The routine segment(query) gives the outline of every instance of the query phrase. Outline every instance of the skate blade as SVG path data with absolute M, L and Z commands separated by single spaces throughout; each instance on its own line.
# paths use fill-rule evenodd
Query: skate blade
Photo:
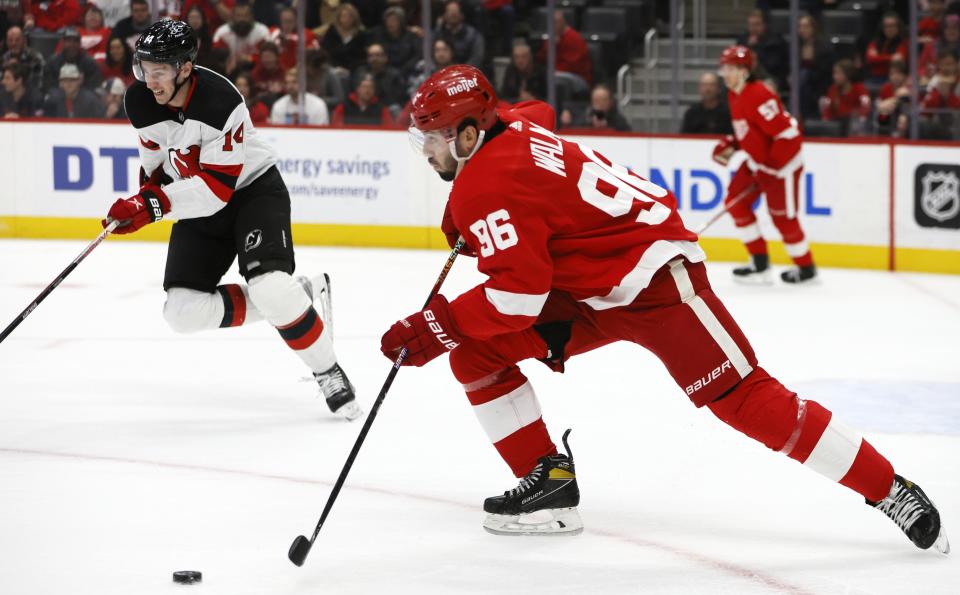
M 523 515 L 508 515 L 488 514 L 483 523 L 483 529 L 494 535 L 513 536 L 527 535 L 560 536 L 571 536 L 580 534 L 583 530 L 582 521 L 576 508 L 546 509 Z
M 804 280 L 792 281 L 788 281 L 781 279 L 782 283 L 787 286 L 813 286 L 822 284 L 821 278 L 819 273 L 811 278 Z
M 945 530 L 941 525 L 940 531 L 936 542 L 935 542 L 933 547 L 940 553 L 945 555 L 949 554 L 950 550 L 950 546 Z
M 774 283 L 772 272 L 768 268 L 765 272 L 742 276 L 733 275 L 734 282 L 746 286 L 772 286 Z
M 365 413 L 363 409 L 358 405 L 356 401 L 351 401 L 346 403 L 332 413 L 337 416 L 342 417 L 349 421 L 354 421 L 362 417 Z

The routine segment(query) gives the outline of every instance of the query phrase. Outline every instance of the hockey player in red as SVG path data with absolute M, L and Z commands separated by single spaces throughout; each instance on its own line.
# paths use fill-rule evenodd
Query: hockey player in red
M 787 252 L 797 266 L 782 273 L 780 278 L 786 283 L 803 283 L 817 276 L 814 261 L 798 218 L 799 183 L 803 172 L 802 137 L 796 119 L 786 112 L 778 97 L 761 82 L 754 80 L 751 74 L 754 64 L 753 52 L 743 46 L 730 46 L 720 56 L 720 73 L 728 89 L 728 100 L 734 133 L 724 138 L 713 150 L 713 159 L 725 167 L 738 148 L 746 153 L 746 158 L 729 184 L 725 204 L 751 257 L 751 264 L 733 271 L 737 280 L 769 282 L 770 277 L 767 247 L 753 211 L 753 205 L 762 192 L 765 196 L 770 216 L 781 235 Z
M 494 89 L 478 69 L 460 64 L 434 73 L 413 97 L 411 133 L 436 172 L 453 183 L 445 226 L 448 237 L 462 236 L 488 280 L 450 301 L 439 295 L 423 310 L 395 323 L 381 338 L 381 351 L 392 361 L 403 346 L 409 350 L 404 365 L 421 366 L 449 351 L 452 369 L 488 437 L 520 482 L 517 487 L 485 501 L 485 529 L 498 534 L 578 533 L 582 528 L 575 468 L 571 453 L 559 454 L 544 423 L 538 398 L 517 363 L 534 358 L 561 372 L 568 358 L 622 339 L 641 345 L 656 354 L 695 407 L 705 406 L 728 425 L 853 490 L 894 520 L 918 547 L 948 549 L 936 508 L 916 485 L 902 478 L 873 446 L 818 403 L 798 397 L 759 366 L 750 344 L 710 287 L 697 237 L 683 226 L 674 195 L 587 147 L 555 136 L 553 109 L 537 101 L 498 111 Z
M 142 185 L 136 195 L 114 202 L 103 225 L 115 220 L 121 223 L 113 233 L 131 233 L 166 216 L 177 220 L 171 232 L 163 287 L 167 294 L 163 316 L 177 333 L 235 326 L 265 319 L 276 328 L 289 347 L 310 367 L 330 410 L 350 420 L 362 416 L 353 387 L 336 360 L 330 328 L 329 278 L 325 275 L 312 279 L 292 277 L 295 265 L 290 225 L 290 196 L 277 168 L 275 152 L 258 137 L 242 95 L 229 81 L 217 73 L 194 65 L 199 46 L 195 32 L 184 22 L 165 20 L 152 24 L 137 40 L 133 68 L 137 81 L 127 89 L 124 100 L 126 112 L 139 137 Z M 235 259 L 247 284 L 219 284 Z M 320 299 L 327 321 L 314 309 L 313 298 Z

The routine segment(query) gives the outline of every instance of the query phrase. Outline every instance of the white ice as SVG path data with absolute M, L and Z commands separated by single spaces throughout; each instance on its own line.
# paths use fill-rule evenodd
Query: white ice
M 534 362 L 524 365 L 538 392 L 555 441 L 569 426 L 582 495 L 583 535 L 569 538 L 500 538 L 481 531 L 482 499 L 517 485 L 475 420 L 445 360 L 399 373 L 342 492 L 303 569 L 285 557 L 293 537 L 310 533 L 361 426 L 332 418 L 310 383 L 298 382 L 307 371 L 268 325 L 180 336 L 167 329 L 161 315 L 165 245 L 106 241 L 0 347 L 0 593 L 7 595 L 398 593 L 851 593 L 960 593 L 960 550 L 949 556 L 916 549 L 894 525 L 855 494 L 731 431 L 705 410 L 695 410 L 652 355 L 631 344 L 614 345 L 574 359 L 561 376 Z M 814 287 L 744 288 L 731 283 L 728 263 L 710 263 L 713 286 L 749 336 L 764 367 L 806 398 L 818 399 L 868 436 L 900 473 L 918 482 L 937 503 L 960 548 L 960 277 L 825 269 Z M 298 271 L 332 273 L 337 351 L 365 406 L 371 405 L 390 367 L 378 350 L 380 336 L 392 321 L 419 308 L 447 256 L 443 252 L 299 248 Z M 0 327 L 12 320 L 81 249 L 85 243 L 0 240 Z M 459 259 L 443 291 L 451 297 L 478 281 L 473 259 Z M 204 583 L 184 587 L 171 582 L 172 571 L 202 570 Z

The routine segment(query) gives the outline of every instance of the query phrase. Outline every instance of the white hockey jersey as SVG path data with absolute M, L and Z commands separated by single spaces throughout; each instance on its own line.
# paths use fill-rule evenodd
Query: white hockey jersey
M 127 89 L 124 100 L 127 115 L 139 135 L 139 152 L 144 171 L 148 176 L 161 167 L 171 183 L 162 186 L 171 203 L 170 219 L 186 219 L 210 216 L 225 207 L 235 191 L 246 187 L 276 163 L 276 155 L 271 147 L 259 139 L 242 96 L 233 84 L 221 75 L 202 67 L 195 67 L 186 101 L 181 109 L 157 104 L 153 94 L 143 82 L 136 82 Z

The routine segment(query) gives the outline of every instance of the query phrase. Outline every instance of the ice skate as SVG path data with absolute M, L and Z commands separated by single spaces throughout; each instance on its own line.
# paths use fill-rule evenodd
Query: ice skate
M 941 553 L 948 554 L 951 549 L 937 509 L 919 486 L 896 474 L 889 495 L 879 502 L 866 502 L 870 505 L 879 510 L 896 523 L 912 542 L 920 549 L 928 549 L 932 546 Z
M 483 523 L 484 530 L 497 535 L 576 535 L 583 531 L 583 525 L 576 507 L 580 498 L 571 451 L 567 442 L 568 430 L 563 434 L 563 443 L 567 453 L 542 457 L 532 471 L 522 479 L 517 487 L 499 496 L 487 498 L 483 504 L 487 516 Z
M 363 409 L 356 402 L 354 387 L 339 364 L 334 364 L 331 368 L 321 373 L 314 373 L 314 377 L 318 384 L 322 395 L 325 399 L 330 411 L 351 421 L 361 417 L 364 413 Z
M 767 254 L 751 255 L 751 264 L 733 269 L 734 280 L 739 283 L 753 285 L 767 285 L 772 284 L 772 274 L 769 265 L 769 257 Z
M 789 284 L 798 284 L 807 283 L 813 280 L 817 277 L 816 267 L 813 265 L 808 266 L 795 267 L 782 272 L 781 277 L 782 281 Z
M 302 286 L 312 301 L 318 301 L 321 309 L 320 314 L 325 326 L 330 330 L 332 336 L 333 330 L 332 299 L 330 278 L 328 274 L 324 273 L 311 278 L 304 276 L 298 276 L 296 279 Z

